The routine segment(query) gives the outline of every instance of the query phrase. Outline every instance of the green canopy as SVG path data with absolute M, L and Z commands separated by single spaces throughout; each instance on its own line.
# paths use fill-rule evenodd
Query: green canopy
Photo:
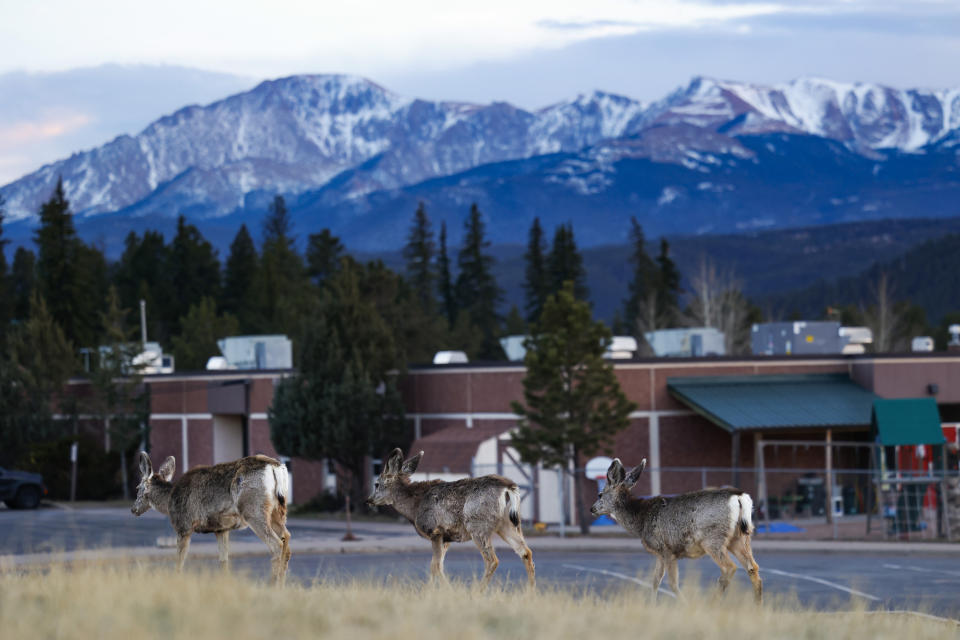
M 909 399 L 878 399 L 873 402 L 872 425 L 880 443 L 886 446 L 903 445 L 938 445 L 946 443 L 936 402 L 933 398 L 911 398 Z

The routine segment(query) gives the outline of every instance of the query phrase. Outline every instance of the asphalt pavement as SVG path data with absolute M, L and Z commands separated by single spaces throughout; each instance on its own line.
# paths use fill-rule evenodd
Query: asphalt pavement
M 870 543 L 811 541 L 781 541 L 762 535 L 755 539 L 754 547 L 767 598 L 796 597 L 802 603 L 826 610 L 845 610 L 858 603 L 873 608 L 907 609 L 960 618 L 960 544 Z M 46 563 L 52 559 L 109 558 L 143 558 L 150 562 L 173 564 L 172 529 L 166 517 L 151 511 L 138 518 L 124 508 L 62 509 L 46 508 L 33 511 L 0 510 L 0 567 Z M 408 523 L 358 522 L 353 528 L 359 542 L 343 542 L 344 522 L 293 518 L 287 523 L 292 535 L 291 579 L 303 582 L 352 580 L 426 581 L 430 558 L 428 542 L 417 537 Z M 543 588 L 569 588 L 600 592 L 611 589 L 634 589 L 646 597 L 654 559 L 633 538 L 602 536 L 577 537 L 531 536 L 528 540 L 537 566 L 538 584 Z M 248 529 L 231 533 L 233 567 L 261 580 L 270 574 L 266 547 Z M 455 580 L 471 581 L 482 573 L 482 559 L 473 544 L 454 544 L 446 560 L 447 573 Z M 680 561 L 681 585 L 698 583 L 711 589 L 720 571 L 708 558 Z M 524 566 L 508 547 L 500 546 L 496 581 L 507 589 L 525 584 Z M 216 543 L 213 535 L 195 534 L 187 566 L 216 566 Z M 749 591 L 749 582 L 744 571 L 737 571 L 733 588 Z M 672 598 L 664 580 L 661 598 Z

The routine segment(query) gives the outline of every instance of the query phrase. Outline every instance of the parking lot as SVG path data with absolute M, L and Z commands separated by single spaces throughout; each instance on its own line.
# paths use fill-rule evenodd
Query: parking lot
M 824 545 L 824 550 L 785 551 L 772 548 L 761 535 L 756 554 L 768 599 L 796 597 L 801 603 L 826 610 L 844 610 L 856 604 L 873 608 L 906 609 L 954 617 L 960 606 L 960 554 L 944 545 L 942 553 L 910 553 L 893 544 L 886 552 L 839 553 Z M 173 549 L 156 549 L 158 539 L 174 535 L 166 517 L 151 511 L 138 519 L 121 507 L 69 510 L 46 508 L 34 511 L 0 510 L 0 556 L 66 552 L 84 549 L 111 549 L 122 557 L 125 549 L 152 549 L 149 562 L 173 562 Z M 288 525 L 294 541 L 294 557 L 290 565 L 291 579 L 304 582 L 354 579 L 420 581 L 427 578 L 430 556 L 428 543 L 413 536 L 413 530 L 406 523 L 358 522 L 353 530 L 363 541 L 336 546 L 336 554 L 297 550 L 306 542 L 338 542 L 344 531 L 343 522 L 292 518 Z M 649 588 L 648 577 L 653 567 L 653 557 L 641 551 L 622 548 L 630 540 L 612 537 L 585 551 L 578 539 L 532 538 L 528 541 L 534 553 L 540 587 L 584 589 L 597 592 L 609 589 L 636 589 L 645 596 Z M 232 533 L 235 569 L 259 578 L 269 575 L 269 557 L 249 529 Z M 470 543 L 453 546 L 446 560 L 447 573 L 455 580 L 470 581 L 482 572 L 482 559 Z M 681 561 L 681 586 L 698 583 L 710 589 L 720 572 L 709 559 Z M 501 562 L 496 581 L 508 587 L 524 584 L 524 570 L 519 560 L 506 548 L 498 551 Z M 196 534 L 188 567 L 216 566 L 215 555 L 203 552 L 204 544 L 214 542 L 213 535 Z M 738 571 L 734 585 L 739 589 L 750 589 L 745 572 Z M 661 598 L 673 598 L 664 580 Z M 366 543 L 373 539 L 379 540 L 379 552 Z

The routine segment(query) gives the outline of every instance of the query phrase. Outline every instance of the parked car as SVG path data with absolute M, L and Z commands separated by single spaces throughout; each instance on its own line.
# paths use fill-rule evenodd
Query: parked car
M 43 496 L 47 495 L 48 491 L 44 484 L 41 474 L 5 469 L 0 466 L 0 498 L 10 509 L 32 509 L 38 507 Z

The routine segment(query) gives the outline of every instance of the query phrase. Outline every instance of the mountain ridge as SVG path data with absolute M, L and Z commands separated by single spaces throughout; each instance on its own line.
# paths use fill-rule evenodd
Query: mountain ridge
M 212 219 L 260 206 L 274 192 L 294 197 L 324 191 L 325 205 L 345 209 L 362 202 L 347 217 L 356 218 L 371 210 L 365 202 L 373 194 L 386 194 L 488 166 L 572 153 L 566 164 L 542 179 L 562 182 L 580 195 L 600 194 L 621 160 L 648 159 L 657 166 L 672 164 L 709 174 L 731 163 L 754 160 L 758 153 L 742 144 L 746 136 L 807 136 L 841 144 L 849 155 L 884 164 L 891 154 L 923 154 L 940 143 L 950 150 L 960 139 L 960 90 L 901 90 L 868 83 L 846 83 L 808 78 L 767 86 L 698 77 L 657 102 L 646 104 L 625 96 L 595 91 L 530 112 L 500 101 L 489 104 L 424 100 L 400 96 L 371 81 L 355 76 L 331 74 L 291 76 L 262 82 L 252 89 L 203 106 L 189 105 L 155 121 L 135 136 L 119 136 L 103 146 L 61 160 L 0 188 L 6 198 L 8 222 L 31 219 L 59 176 L 79 218 L 123 211 L 129 216 L 172 216 L 184 211 L 193 219 Z M 678 199 L 667 183 L 656 200 L 659 206 Z M 594 166 L 590 175 L 570 178 L 588 164 Z

